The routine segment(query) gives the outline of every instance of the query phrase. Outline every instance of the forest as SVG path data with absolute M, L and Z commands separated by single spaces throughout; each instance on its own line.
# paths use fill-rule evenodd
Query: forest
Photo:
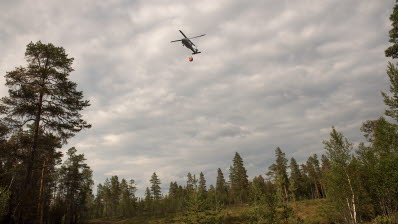
M 74 59 L 67 54 L 64 48 L 38 41 L 27 44 L 25 56 L 28 65 L 17 67 L 4 75 L 9 94 L 0 99 L 0 219 L 2 223 L 72 224 L 83 223 L 176 223 L 186 224 L 255 223 L 261 224 L 282 223 L 346 223 L 350 224 L 365 223 L 398 223 L 398 68 L 396 62 L 389 62 L 386 71 L 390 84 L 389 92 L 381 92 L 386 109 L 383 116 L 365 121 L 360 129 L 366 141 L 356 145 L 348 139 L 336 127 L 331 127 L 329 138 L 323 140 L 324 153 L 309 155 L 308 159 L 299 164 L 294 157 L 288 158 L 281 148 L 274 149 L 274 164 L 263 168 L 268 171 L 249 180 L 243 157 L 237 152 L 233 155 L 228 175 L 218 168 L 216 183 L 208 185 L 204 173 L 187 173 L 185 183 L 170 182 L 167 193 L 161 189 L 161 178 L 154 171 L 148 182 L 144 197 L 136 196 L 137 187 L 134 179 L 121 179 L 115 175 L 98 184 L 94 193 L 93 170 L 88 166 L 85 156 L 72 146 L 64 155 L 60 150 L 73 137 L 81 131 L 91 128 L 90 124 L 82 118 L 82 111 L 91 105 L 84 97 L 83 92 L 77 90 L 77 84 L 69 79 Z M 393 60 L 398 58 L 398 3 L 390 17 L 392 28 L 389 33 L 390 46 L 385 50 L 385 55 Z M 316 217 L 311 219 L 304 214 L 306 209 L 316 213 Z

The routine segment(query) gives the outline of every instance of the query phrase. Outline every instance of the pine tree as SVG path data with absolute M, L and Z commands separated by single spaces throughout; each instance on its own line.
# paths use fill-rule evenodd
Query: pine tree
M 278 190 L 278 194 L 280 199 L 284 203 L 288 201 L 288 191 L 289 183 L 287 173 L 287 160 L 285 157 L 285 152 L 284 154 L 278 146 L 275 151 L 276 159 L 276 163 L 271 165 L 269 168 L 270 172 L 268 174 L 272 177 L 273 177 Z
M 161 184 L 160 180 L 156 174 L 155 171 L 152 176 L 150 181 L 151 185 L 151 191 L 152 197 L 154 201 L 159 201 L 161 198 L 161 189 L 160 184 Z
M 392 46 L 388 47 L 385 51 L 385 53 L 386 57 L 390 57 L 394 59 L 398 58 L 398 4 L 395 4 L 393 11 L 389 18 L 392 24 L 392 28 L 389 32 L 389 38 L 390 36 L 389 42 L 392 43 Z
M 207 189 L 206 186 L 206 181 L 203 173 L 201 171 L 199 181 L 199 185 L 198 189 L 199 191 L 199 195 L 202 199 L 206 198 Z
M 390 108 L 385 111 L 386 115 L 391 117 L 397 121 L 398 121 L 398 68 L 392 63 L 390 61 L 387 69 L 387 73 L 390 80 L 390 91 L 392 96 L 387 95 L 386 93 L 382 92 L 382 95 L 384 99 L 385 104 Z M 385 52 L 386 57 L 390 57 L 394 59 L 398 58 L 398 4 L 395 4 L 393 12 L 390 16 L 390 20 L 392 23 L 392 28 L 389 33 L 389 38 L 390 36 L 389 42 L 392 43 L 392 46 L 388 47 Z
M 236 152 L 233 160 L 233 164 L 230 168 L 230 179 L 232 199 L 235 202 L 242 203 L 247 201 L 248 197 L 249 190 L 249 186 L 247 172 L 244 166 L 243 161 L 240 155 Z
M 118 213 L 125 217 L 130 217 L 134 215 L 135 209 L 135 204 L 136 200 L 135 195 L 136 190 L 135 183 L 135 182 L 132 178 L 129 183 L 124 179 L 120 182 L 120 201 L 118 210 L 119 212 Z
M 293 200 L 296 200 L 303 196 L 302 195 L 301 193 L 302 191 L 303 179 L 298 165 L 295 159 L 292 156 L 290 163 L 290 171 L 291 171 L 289 179 L 289 191 L 291 192 L 291 196 Z
M 175 182 L 170 182 L 169 189 L 168 197 L 169 196 L 171 198 L 175 198 L 177 197 L 178 187 L 177 183 Z
M 323 197 L 323 192 L 321 191 L 320 180 L 321 171 L 320 170 L 319 161 L 316 154 L 313 154 L 315 155 L 309 157 L 306 164 L 306 170 L 308 174 L 308 176 L 312 184 L 314 191 L 313 189 L 314 195 L 313 193 L 313 198 L 319 198 Z
M 330 167 L 330 162 L 327 156 L 323 154 L 322 153 L 321 160 L 322 163 L 321 168 L 321 175 L 320 180 L 321 178 L 321 183 L 322 191 L 323 191 L 325 195 L 323 196 L 327 197 L 326 180 L 326 176 L 328 172 L 329 172 L 331 168 Z
M 68 224 L 76 223 L 80 222 L 83 217 L 82 213 L 85 209 L 86 202 L 90 195 L 93 183 L 91 170 L 84 161 L 86 160 L 83 154 L 76 154 L 77 150 L 72 147 L 67 151 L 68 158 L 61 167 L 59 171 L 59 175 L 60 177 L 58 190 L 60 195 L 65 195 L 61 199 L 65 200 L 65 206 L 66 210 L 65 215 L 65 223 Z
M 112 216 L 115 216 L 117 213 L 117 209 L 119 206 L 119 201 L 121 192 L 120 185 L 119 181 L 118 176 L 112 176 L 110 180 L 110 193 L 111 201 L 110 199 L 111 208 L 111 212 Z
M 222 206 L 226 205 L 228 200 L 228 188 L 223 174 L 220 168 L 218 168 L 217 173 L 216 186 L 215 190 L 216 198 L 216 203 Z
M 153 213 L 152 204 L 153 198 L 152 200 L 153 196 L 152 197 L 151 192 L 149 188 L 147 186 L 145 193 L 144 206 L 146 211 L 149 211 L 150 215 L 151 214 Z
M 39 214 L 41 209 L 29 207 L 25 204 L 35 200 L 36 195 L 31 195 L 37 191 L 30 188 L 37 186 L 34 182 L 33 178 L 34 168 L 38 167 L 36 164 L 40 142 L 39 139 L 42 133 L 51 133 L 55 136 L 59 137 L 64 143 L 76 133 L 85 128 L 91 127 L 86 121 L 82 120 L 80 111 L 89 105 L 88 100 L 83 100 L 83 96 L 82 92 L 76 90 L 76 84 L 68 79 L 69 73 L 73 71 L 72 67 L 73 58 L 69 58 L 62 47 L 56 47 L 51 44 L 44 44 L 40 42 L 34 43 L 28 43 L 25 55 L 28 63 L 28 67 L 19 67 L 12 71 L 6 73 L 6 86 L 9 87 L 9 96 L 1 99 L 1 112 L 5 115 L 3 120 L 8 126 L 16 129 L 21 128 L 32 127 L 32 141 L 30 145 L 30 152 L 26 161 L 26 172 L 24 180 L 22 192 L 19 192 L 19 196 L 16 219 L 21 220 L 21 216 L 25 219 L 30 222 L 35 219 L 39 222 L 41 215 L 37 214 L 33 217 L 27 215 L 33 210 L 37 210 Z
M 193 190 L 194 188 L 193 184 L 194 186 L 194 179 L 191 173 L 189 172 L 187 175 L 187 180 L 186 189 L 189 195 Z
M 266 186 L 265 187 L 265 182 L 264 178 L 260 175 L 255 177 L 254 176 L 251 186 L 251 200 L 254 202 L 261 200 L 262 198 L 265 194 Z

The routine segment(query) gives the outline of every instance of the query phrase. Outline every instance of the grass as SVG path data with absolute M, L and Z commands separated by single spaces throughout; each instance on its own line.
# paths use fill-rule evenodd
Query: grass
M 328 217 L 331 215 L 327 213 L 328 204 L 327 200 L 323 199 L 316 199 L 314 200 L 306 200 L 298 201 L 295 203 L 291 203 L 291 205 L 298 217 L 304 221 L 304 224 L 323 224 L 330 223 Z M 161 218 L 157 217 L 145 217 L 123 218 L 106 218 L 91 220 L 87 223 L 92 224 L 181 224 L 183 223 L 175 221 L 175 216 L 170 215 L 170 216 Z M 225 223 L 230 224 L 245 223 L 249 223 L 247 220 L 252 208 L 251 206 L 247 205 L 241 205 L 239 206 L 231 206 L 221 211 L 221 215 L 225 218 Z

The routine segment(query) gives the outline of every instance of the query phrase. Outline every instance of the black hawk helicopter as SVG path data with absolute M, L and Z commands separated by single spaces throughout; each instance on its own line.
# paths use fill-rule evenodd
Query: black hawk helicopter
M 192 55 L 202 53 L 197 49 L 196 45 L 190 40 L 192 39 L 204 36 L 206 35 L 204 34 L 197 36 L 189 38 L 180 30 L 179 31 L 185 38 L 178 40 L 171 41 L 171 43 L 176 42 L 177 42 L 181 41 L 183 46 L 187 47 L 189 49 L 193 52 Z M 189 61 L 193 61 L 193 58 L 191 57 L 190 56 Z

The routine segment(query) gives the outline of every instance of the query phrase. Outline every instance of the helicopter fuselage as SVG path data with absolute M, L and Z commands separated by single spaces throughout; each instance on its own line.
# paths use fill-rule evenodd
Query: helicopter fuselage
M 185 38 L 181 40 L 181 41 L 184 46 L 188 48 L 196 54 L 197 52 L 198 54 L 198 50 L 188 38 Z
M 181 41 L 182 45 L 186 47 L 192 51 L 193 53 L 191 54 L 197 54 L 201 53 L 197 48 L 192 42 L 190 39 L 201 37 L 206 35 L 204 34 L 197 36 L 189 38 L 180 30 L 179 29 L 180 33 L 184 36 L 184 38 L 179 40 L 175 40 L 171 41 L 171 43 L 176 42 L 177 42 Z

